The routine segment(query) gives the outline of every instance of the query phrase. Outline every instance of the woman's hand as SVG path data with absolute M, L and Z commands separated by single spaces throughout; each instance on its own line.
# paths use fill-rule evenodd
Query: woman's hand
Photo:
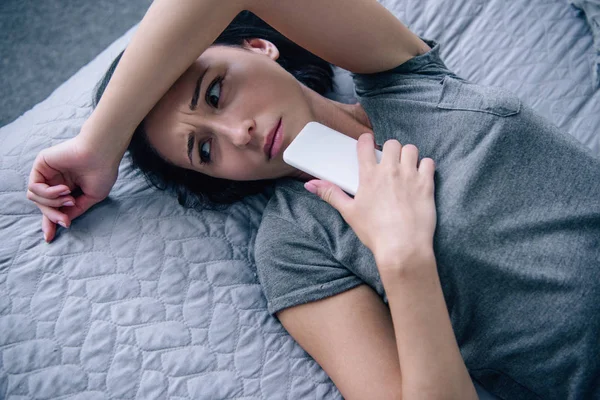
M 42 222 L 42 230 L 44 234 L 44 238 L 48 243 L 55 237 L 56 223 L 66 228 L 70 226 L 72 220 L 78 217 L 94 205 L 107 197 L 117 178 L 120 157 L 109 156 L 98 148 L 92 148 L 81 135 L 44 150 L 39 153 L 34 162 L 29 179 L 27 198 L 33 201 L 43 213 Z M 75 198 L 71 193 L 77 188 L 83 193 Z
M 359 165 L 359 186 L 355 199 L 351 198 L 335 185 L 319 180 L 307 182 L 305 186 L 308 190 L 317 194 L 338 210 L 364 244 L 373 252 L 387 296 L 393 324 L 400 365 L 403 398 L 422 398 L 425 392 L 428 398 L 467 399 L 477 399 L 477 395 L 461 355 L 453 331 L 437 270 L 433 249 L 433 239 L 436 223 L 436 213 L 434 199 L 434 161 L 426 157 L 418 162 L 418 149 L 411 145 L 401 146 L 395 139 L 384 143 L 381 163 L 377 164 L 373 148 L 373 136 L 365 133 L 359 139 L 358 147 Z
M 424 253 L 431 256 L 433 250 L 433 239 L 436 223 L 436 213 L 434 199 L 434 172 L 435 168 L 433 160 L 424 157 L 419 164 L 417 147 L 410 145 L 402 146 L 395 139 L 384 143 L 381 163 L 377 164 L 374 152 L 374 143 L 372 134 L 363 134 L 359 139 L 357 146 L 359 162 L 359 186 L 356 195 L 353 199 L 336 186 L 328 182 L 317 180 L 308 181 L 305 186 L 308 190 L 318 195 L 338 210 L 360 239 L 373 253 L 379 268 L 390 265 L 401 265 L 402 259 Z

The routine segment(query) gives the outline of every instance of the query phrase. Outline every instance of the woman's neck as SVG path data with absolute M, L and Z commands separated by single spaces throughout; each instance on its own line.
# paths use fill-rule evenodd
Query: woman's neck
M 316 121 L 356 139 L 362 134 L 368 132 L 372 133 L 372 126 L 366 113 L 359 103 L 351 104 L 345 104 L 328 99 L 320 95 L 309 88 L 303 87 Z
M 315 121 L 323 124 L 356 139 L 363 133 L 373 133 L 370 121 L 365 111 L 359 103 L 351 104 L 345 104 L 328 99 L 308 88 L 303 85 L 301 85 L 307 100 L 310 105 Z M 292 177 L 304 181 L 314 178 L 299 170 L 289 177 Z

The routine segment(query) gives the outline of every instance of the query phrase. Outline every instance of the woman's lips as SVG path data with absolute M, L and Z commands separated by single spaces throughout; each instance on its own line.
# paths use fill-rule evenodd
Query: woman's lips
M 282 120 L 280 119 L 277 125 L 267 138 L 264 148 L 265 153 L 269 160 L 276 156 L 279 152 L 281 148 L 283 140 L 283 133 Z

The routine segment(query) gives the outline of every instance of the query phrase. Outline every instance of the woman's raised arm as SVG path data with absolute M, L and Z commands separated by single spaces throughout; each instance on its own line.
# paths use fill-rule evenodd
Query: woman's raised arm
M 429 46 L 401 23 L 391 12 L 374 0 L 306 0 L 300 1 L 258 0 L 249 2 L 249 9 L 293 41 L 329 62 L 356 73 L 372 73 L 384 71 L 397 66 L 413 57 L 429 50 Z
M 427 50 L 428 46 L 412 33 L 388 11 L 374 0 L 302 0 L 230 0 L 225 2 L 217 0 L 156 0 L 148 11 L 122 58 L 99 104 L 82 131 L 89 141 L 102 146 L 108 141 L 123 153 L 135 128 L 168 89 L 216 38 L 239 12 L 245 9 L 252 11 L 294 41 L 328 61 L 354 72 L 376 72 L 392 68 Z

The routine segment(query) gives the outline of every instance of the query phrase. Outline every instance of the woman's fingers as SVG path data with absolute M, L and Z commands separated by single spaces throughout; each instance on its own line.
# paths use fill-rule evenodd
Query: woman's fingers
M 50 207 L 39 204 L 36 204 L 41 211 L 44 215 L 46 217 L 53 223 L 58 224 L 66 228 L 68 228 L 70 224 L 70 220 L 68 216 L 64 213 L 55 208 Z
M 374 138 L 372 134 L 368 133 L 364 133 L 359 137 L 357 145 L 357 154 L 360 168 L 367 168 L 371 166 L 376 165 L 377 162 L 375 154 L 375 147 Z
M 429 177 L 433 177 L 435 170 L 435 162 L 430 158 L 424 158 L 420 161 L 418 169 L 419 173 L 425 176 Z
M 29 184 L 28 189 L 30 191 L 37 196 L 42 197 L 48 199 L 53 199 L 70 194 L 71 192 L 70 188 L 67 185 L 61 184 L 53 186 L 50 186 L 45 183 L 41 182 L 34 182 Z
M 317 195 L 322 199 L 338 210 L 345 219 L 347 216 L 347 211 L 352 203 L 352 198 L 345 193 L 342 189 L 332 183 L 316 179 L 305 182 L 304 187 L 310 192 Z
M 70 195 L 64 199 L 68 199 L 67 203 L 57 207 L 45 205 L 41 202 L 48 203 L 55 201 L 63 201 L 63 198 L 52 200 L 42 199 L 42 201 L 38 201 L 38 199 L 29 198 L 34 201 L 43 214 L 42 221 L 42 229 L 45 241 L 50 242 L 54 239 L 56 232 L 56 223 L 67 229 L 70 225 L 71 221 L 82 214 L 96 202 L 86 196 L 81 196 L 74 200 Z M 60 207 L 65 207 L 61 210 L 57 209 Z M 30 195 L 28 192 L 28 198 Z
M 416 169 L 418 161 L 419 153 L 417 147 L 411 144 L 406 144 L 408 145 L 403 146 L 401 154 L 401 163 L 409 167 L 412 167 Z
M 68 217 L 70 221 L 72 221 L 80 216 L 84 213 L 90 208 L 94 205 L 100 201 L 98 199 L 94 199 L 89 196 L 85 194 L 83 194 L 77 198 L 73 207 L 68 207 L 63 209 L 64 213 Z
M 357 145 L 357 153 L 359 168 L 359 187 L 361 182 L 367 181 L 372 173 L 372 168 L 377 165 L 377 159 L 375 153 L 375 144 L 373 135 L 369 133 L 364 133 L 359 137 Z
M 44 215 L 42 217 L 42 229 L 44 236 L 44 238 L 46 242 L 50 242 L 54 239 L 56 232 L 56 224 L 52 222 L 49 218 Z
M 381 163 L 384 165 L 395 165 L 399 162 L 401 154 L 402 149 L 402 145 L 396 140 L 388 140 L 383 144 L 382 158 Z
M 44 154 L 47 154 L 47 149 L 41 151 L 37 156 L 33 164 L 29 177 L 29 187 L 37 185 L 39 190 L 43 191 L 45 189 L 49 187 L 48 184 L 52 184 L 58 178 L 60 183 L 62 179 L 61 173 L 48 165 Z M 66 190 L 70 189 L 65 184 L 64 186 Z M 43 195 L 43 193 L 39 193 L 37 194 Z M 60 184 L 55 186 L 61 186 Z
M 66 195 L 61 196 L 57 198 L 49 198 L 40 196 L 31 191 L 30 189 L 27 193 L 27 198 L 32 201 L 38 204 L 46 206 L 55 208 L 66 207 L 70 207 L 75 205 L 75 200 L 72 196 Z

